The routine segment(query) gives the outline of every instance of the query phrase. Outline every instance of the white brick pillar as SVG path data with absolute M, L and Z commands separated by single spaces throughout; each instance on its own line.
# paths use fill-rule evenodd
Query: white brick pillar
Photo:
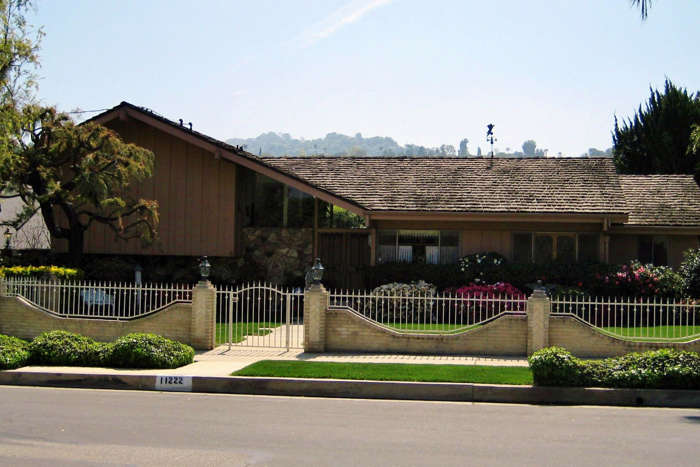
M 321 284 L 312 284 L 304 291 L 304 351 L 309 352 L 320 353 L 325 351 L 326 337 L 326 312 L 329 305 L 329 294 Z
M 191 336 L 191 344 L 195 349 L 202 350 L 209 350 L 215 348 L 215 336 L 216 300 L 216 290 L 209 281 L 201 281 L 193 288 L 192 303 Z
M 528 330 L 527 349 L 528 356 L 541 349 L 549 346 L 549 318 L 551 306 L 550 300 L 543 289 L 536 289 L 528 299 L 527 306 L 527 326 Z

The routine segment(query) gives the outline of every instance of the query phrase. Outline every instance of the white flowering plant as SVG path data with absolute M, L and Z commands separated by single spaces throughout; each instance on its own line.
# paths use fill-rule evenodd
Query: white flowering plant
M 494 252 L 483 252 L 465 256 L 459 259 L 457 265 L 459 271 L 465 274 L 465 281 L 468 283 L 473 282 L 476 284 L 483 284 L 489 282 L 494 282 L 501 279 L 497 277 L 492 277 L 496 273 L 500 266 L 506 263 L 506 258 L 501 254 Z

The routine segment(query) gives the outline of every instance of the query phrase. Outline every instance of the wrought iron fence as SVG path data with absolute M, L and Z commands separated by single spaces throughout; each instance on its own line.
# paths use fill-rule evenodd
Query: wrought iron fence
M 159 284 L 151 283 L 141 284 L 117 282 L 39 280 L 34 278 L 20 278 L 10 277 L 4 279 L 7 295 L 21 297 L 47 312 L 63 317 L 74 318 L 91 318 L 125 320 L 144 316 L 177 302 L 191 302 L 193 285 L 183 284 Z
M 574 316 L 608 334 L 621 338 L 648 341 L 685 341 L 700 338 L 700 300 L 690 299 L 668 299 L 656 297 L 606 297 L 560 296 L 552 299 L 552 314 Z
M 431 292 L 409 294 L 381 293 L 364 291 L 331 291 L 330 296 L 330 306 L 339 308 L 346 307 L 369 319 L 389 328 L 403 332 L 426 333 L 457 333 L 483 324 L 506 314 L 525 314 L 528 299 L 523 295 L 515 296 L 503 294 L 478 294 L 472 295 L 452 293 L 439 294 Z
M 265 283 L 246 283 L 241 285 L 217 288 L 217 304 L 215 337 L 217 344 L 223 344 L 254 347 L 291 348 L 303 348 L 303 290 L 295 288 L 287 288 Z

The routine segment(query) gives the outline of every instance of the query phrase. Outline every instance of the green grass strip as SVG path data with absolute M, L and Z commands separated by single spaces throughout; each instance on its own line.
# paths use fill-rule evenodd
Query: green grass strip
M 475 325 L 428 323 L 414 323 L 394 322 L 390 322 L 383 325 L 401 331 L 405 331 L 419 333 L 439 333 L 448 334 L 459 333 L 476 328 L 482 325 Z
M 232 343 L 240 343 L 248 336 L 265 336 L 271 333 L 273 328 L 279 327 L 281 323 L 273 322 L 244 322 L 240 323 L 233 323 L 232 330 Z M 228 342 L 228 323 L 216 323 L 216 344 L 223 344 Z
M 659 326 L 623 327 L 601 327 L 602 330 L 614 335 L 626 338 L 633 338 L 640 341 L 649 340 L 653 340 L 684 341 L 688 341 L 696 339 L 700 337 L 700 326 L 692 326 L 678 325 L 674 326 L 660 325 Z
M 417 364 L 357 363 L 317 362 L 271 360 L 263 360 L 248 366 L 232 374 L 234 376 L 257 376 L 365 380 L 391 381 L 438 382 L 450 382 L 496 384 L 529 385 L 533 383 L 532 373 L 528 367 L 483 366 L 473 365 Z

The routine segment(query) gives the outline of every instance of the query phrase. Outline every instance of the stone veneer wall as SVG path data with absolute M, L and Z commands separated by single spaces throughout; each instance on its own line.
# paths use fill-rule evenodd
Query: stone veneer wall
M 550 316 L 549 327 L 549 345 L 562 347 L 570 351 L 574 356 L 581 357 L 602 358 L 622 355 L 633 352 L 642 352 L 664 348 L 700 352 L 700 339 L 684 343 L 669 343 L 635 342 L 612 337 L 604 334 L 587 324 L 571 316 Z
M 187 344 L 193 344 L 193 337 L 191 328 L 193 309 L 191 303 L 175 303 L 160 311 L 144 317 L 127 321 L 91 319 L 65 318 L 55 316 L 36 307 L 19 297 L 10 297 L 0 296 L 0 334 L 10 335 L 26 339 L 31 339 L 44 332 L 58 329 L 80 334 L 104 342 L 112 341 L 121 336 L 134 332 L 154 333 Z
M 397 332 L 376 324 L 372 321 L 349 309 L 332 308 L 327 310 L 325 328 L 325 351 L 334 352 L 368 352 L 451 355 L 451 354 L 476 355 L 525 356 L 527 349 L 527 336 L 528 332 L 526 315 L 506 315 L 475 329 L 458 334 L 448 335 L 410 334 Z
M 313 260 L 313 228 L 277 228 L 249 227 L 241 229 L 241 242 L 244 259 L 252 261 L 258 265 L 264 270 L 267 281 L 280 284 L 291 282 L 303 282 L 306 270 L 311 267 Z

